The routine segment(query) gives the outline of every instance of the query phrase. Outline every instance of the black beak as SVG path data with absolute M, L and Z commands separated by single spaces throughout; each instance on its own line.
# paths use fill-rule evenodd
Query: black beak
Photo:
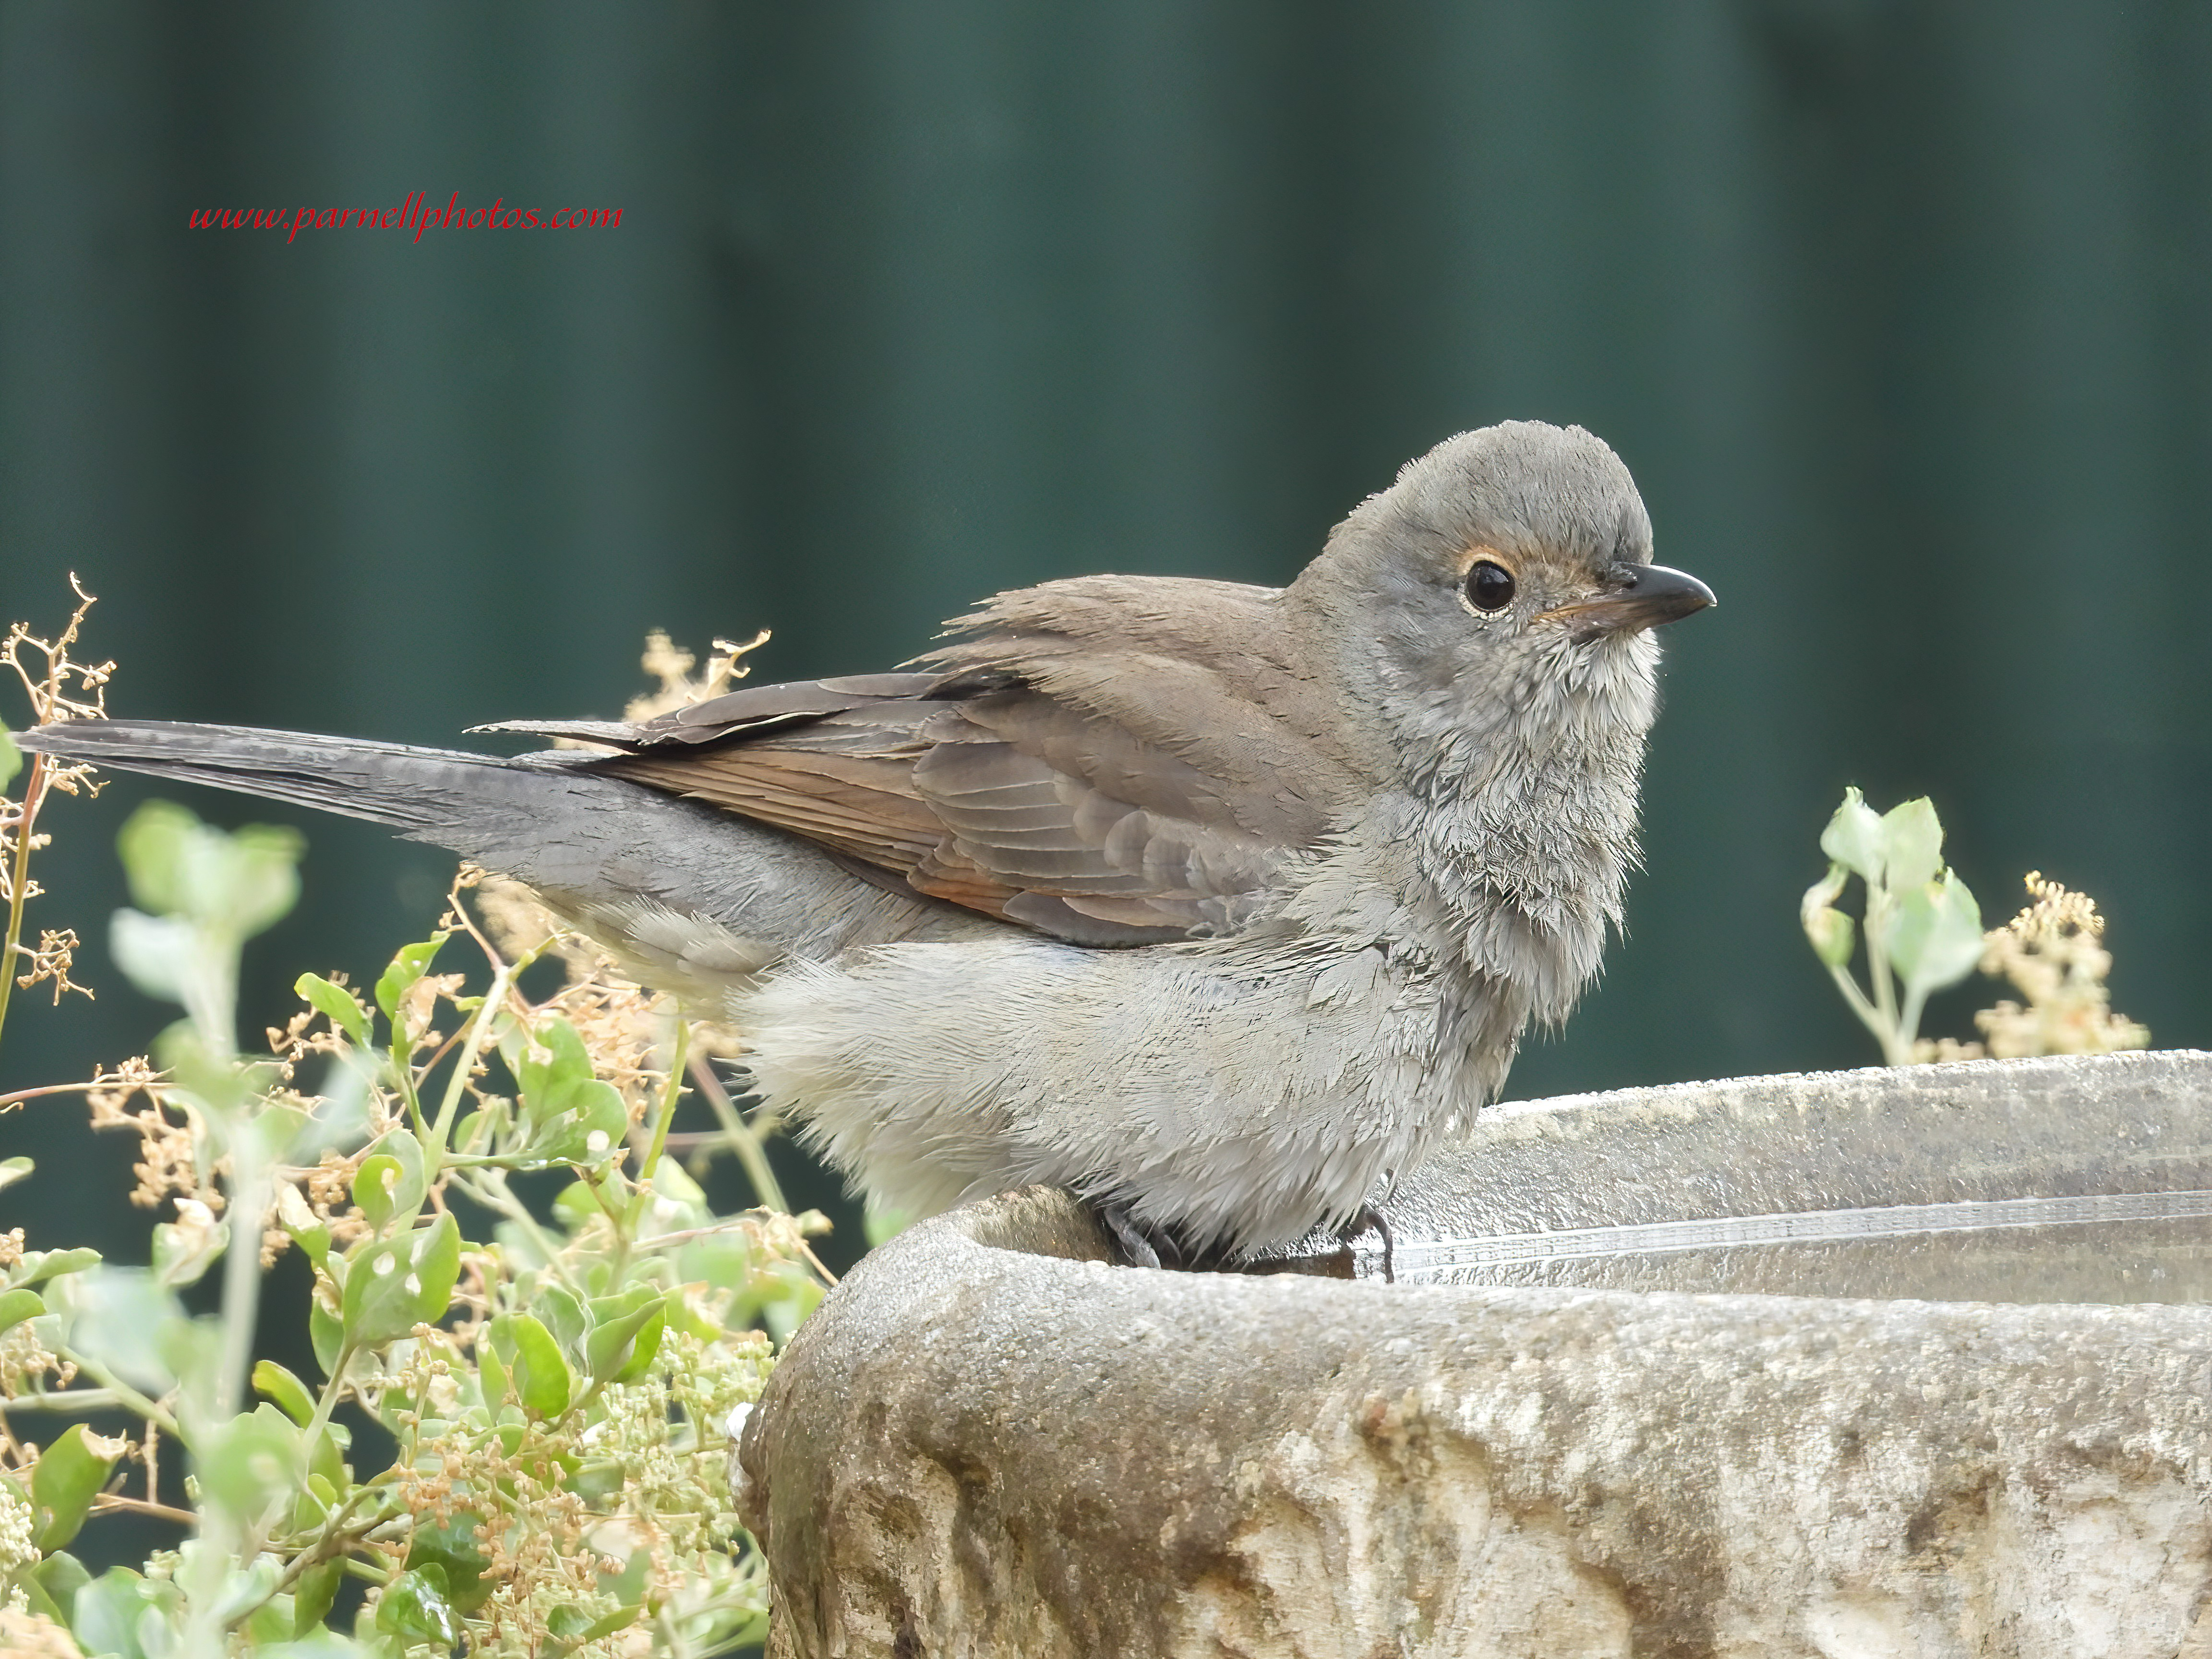
M 1568 623 L 1580 638 L 1599 634 L 1633 632 L 1673 622 L 1717 603 L 1716 596 L 1702 581 L 1683 572 L 1655 565 L 1627 566 L 1628 580 L 1599 598 L 1540 613 L 1535 620 Z

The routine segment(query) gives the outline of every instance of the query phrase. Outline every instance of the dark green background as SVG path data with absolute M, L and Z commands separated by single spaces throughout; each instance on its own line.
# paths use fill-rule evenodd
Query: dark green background
M 1853 1063 L 1873 1057 L 1802 943 L 1796 908 L 1841 787 L 1936 797 L 1960 868 L 1996 918 L 2033 866 L 2093 891 L 2111 915 L 2116 1000 L 2169 1045 L 2212 1042 L 2204 823 L 2212 797 L 2205 629 L 2212 6 L 1820 0 L 1408 4 L 1212 3 L 131 7 L 0 0 L 0 615 L 58 623 L 72 568 L 101 596 L 93 646 L 121 661 L 112 710 L 444 742 L 474 721 L 617 713 L 650 625 L 696 644 L 772 625 L 769 678 L 882 667 L 921 647 L 937 620 L 1000 586 L 1106 568 L 1284 580 L 1346 509 L 1441 436 L 1510 415 L 1584 422 L 1620 450 L 1648 496 L 1663 559 L 1708 579 L 1723 605 L 1675 630 L 1647 788 L 1649 862 L 1603 988 L 1513 1076 L 1516 1094 Z M 359 826 L 312 821 L 307 906 L 254 951 L 250 1021 L 278 1018 L 302 968 L 369 969 L 434 917 L 447 865 Z M 0 1201 L 40 1237 L 143 1250 L 145 1217 L 106 1212 L 127 1148 L 92 1145 L 61 1103 L 0 1122 L 0 1152 L 33 1147 L 65 1176 Z M 592 232 L 189 231 L 196 207 L 397 206 L 413 190 L 476 205 L 620 207 L 621 228 Z M 97 1006 L 15 1007 L 0 1088 L 71 1076 L 140 1048 L 166 1017 L 93 948 Z M 96 805 L 60 804 L 37 918 L 104 939 L 128 780 Z M 1960 994 L 1930 1023 L 1962 1035 L 1978 994 Z M 200 810 L 238 823 L 254 808 L 206 796 Z

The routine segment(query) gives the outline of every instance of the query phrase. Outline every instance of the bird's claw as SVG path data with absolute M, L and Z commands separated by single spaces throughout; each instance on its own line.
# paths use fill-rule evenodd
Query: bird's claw
M 1348 1248 L 1361 1236 L 1370 1231 L 1379 1235 L 1382 1241 L 1382 1277 L 1386 1283 L 1395 1283 L 1394 1258 L 1394 1235 L 1386 1218 L 1372 1203 L 1364 1203 L 1345 1224 L 1337 1233 L 1338 1240 Z
M 1124 1265 L 1158 1269 L 1164 1266 L 1160 1251 L 1132 1218 L 1127 1203 L 1102 1201 L 1094 1204 L 1096 1212 L 1121 1253 Z

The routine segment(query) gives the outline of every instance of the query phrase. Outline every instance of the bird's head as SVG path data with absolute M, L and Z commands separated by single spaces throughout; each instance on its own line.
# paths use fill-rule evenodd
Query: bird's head
M 1457 435 L 1407 465 L 1392 487 L 1363 503 L 1332 533 L 1328 548 L 1286 592 L 1288 603 L 1318 620 L 1342 695 L 1370 713 L 1358 726 L 1382 731 L 1399 760 L 1425 772 L 1470 755 L 1599 738 L 1639 741 L 1652 716 L 1657 647 L 1650 630 L 1715 602 L 1711 591 L 1693 577 L 1653 564 L 1651 523 L 1627 469 L 1607 445 L 1583 428 L 1516 421 Z

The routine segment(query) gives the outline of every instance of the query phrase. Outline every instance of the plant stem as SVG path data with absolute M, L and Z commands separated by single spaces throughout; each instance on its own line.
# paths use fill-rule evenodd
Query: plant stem
M 720 1121 L 728 1146 L 739 1160 L 763 1206 L 787 1214 L 790 1206 L 767 1159 L 761 1135 L 741 1120 L 705 1055 L 693 1058 L 690 1068 L 694 1082 Z
M 1865 994 L 1843 966 L 1830 965 L 1829 971 L 1852 1012 L 1875 1036 L 1887 1055 L 1888 1049 L 1888 1031 L 1879 1010 L 1870 1004 Z
M 679 1018 L 675 1022 L 673 1046 L 652 1141 L 640 1170 L 640 1185 L 649 1185 L 664 1150 L 669 1129 L 681 1093 L 689 1054 L 690 1033 L 690 1024 Z
M 392 1030 L 392 1042 L 388 1053 L 395 1084 L 418 1139 L 428 1145 L 430 1134 L 430 1126 L 422 1107 L 411 1067 L 412 1044 L 406 1043 L 396 1023 Z
M 233 1165 L 222 1309 L 222 1352 L 215 1410 L 219 1419 L 228 1419 L 240 1409 L 252 1364 L 252 1349 L 261 1285 L 261 1231 L 271 1202 L 270 1162 L 264 1152 L 261 1121 L 248 1118 L 236 1121 L 230 1139 Z
M 199 1517 L 195 1512 L 148 1500 L 143 1500 L 114 1493 L 102 1493 L 93 1500 L 92 1512 L 95 1514 L 122 1512 L 137 1514 L 190 1526 L 198 1524 Z
M 183 1433 L 175 1418 L 158 1403 L 118 1378 L 103 1364 L 63 1345 L 56 1349 L 57 1356 L 76 1367 L 78 1371 L 91 1377 L 113 1396 L 114 1402 L 160 1426 L 166 1434 L 183 1439 Z
M 137 1410 L 133 1401 L 115 1392 L 103 1388 L 28 1394 L 0 1400 L 0 1417 L 12 1413 L 49 1412 L 62 1413 L 91 1413 L 118 1408 Z
M 1926 990 L 1908 988 L 1899 1018 L 1898 1036 L 1900 1056 L 1893 1064 L 1911 1063 L 1911 1052 L 1917 1038 L 1917 1025 L 1924 1007 Z
M 97 1078 L 88 1082 L 43 1085 L 0 1094 L 0 1110 L 3 1110 L 32 1099 L 52 1095 L 86 1091 L 92 1089 L 112 1086 L 111 1082 Z
M 4 937 L 0 939 L 0 1030 L 4 1030 L 5 1019 L 15 979 L 15 965 L 27 898 L 27 867 L 36 816 L 42 800 L 50 758 L 43 753 L 32 757 L 17 822 L 9 878 L 9 912 Z
M 425 1148 L 426 1164 L 431 1178 L 434 1179 L 459 1105 L 488 1037 L 492 1017 L 502 1003 L 514 975 L 535 958 L 526 956 L 518 963 L 502 965 L 496 972 L 491 988 L 471 1018 L 467 1041 L 450 1079 Z
M 337 1401 L 342 1395 L 344 1379 L 356 1350 L 352 1342 L 343 1340 L 305 1433 L 310 1446 L 329 1422 Z
M 1895 1066 L 1909 1061 L 1909 1044 L 1900 1043 L 1894 981 L 1887 951 L 1887 933 L 1892 907 L 1886 886 L 1869 883 L 1864 927 L 1869 978 L 1881 1024 L 1873 1028 L 1884 1052 L 1886 1062 Z

